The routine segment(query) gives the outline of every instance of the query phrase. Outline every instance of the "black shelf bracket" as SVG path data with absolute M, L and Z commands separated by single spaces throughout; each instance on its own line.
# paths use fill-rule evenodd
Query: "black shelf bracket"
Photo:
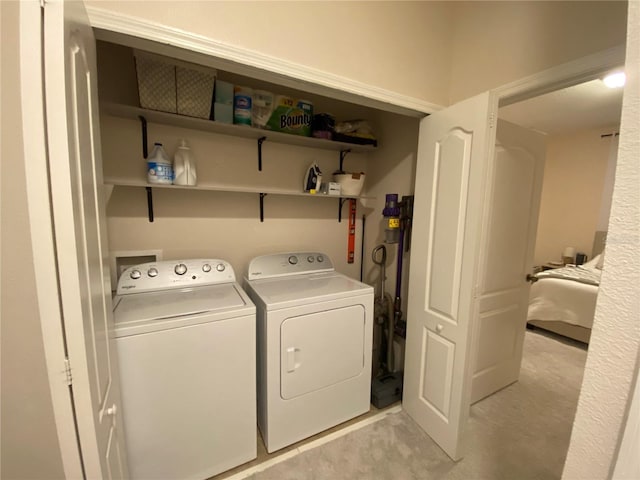
M 342 218 L 342 209 L 345 202 L 349 200 L 349 198 L 344 198 L 340 197 L 339 200 L 338 218 L 338 222 L 341 222 Z
M 351 149 L 347 149 L 345 150 L 341 150 L 340 152 L 339 171 L 343 172 L 343 166 L 344 160 L 347 154 L 351 152 Z
M 150 223 L 154 222 L 153 200 L 152 189 L 152 187 L 146 187 L 148 210 L 148 219 Z
M 261 193 L 259 194 L 260 198 L 260 222 L 264 222 L 264 197 L 268 196 L 267 195 L 267 193 Z
M 142 147 L 143 157 L 146 159 L 148 156 L 148 143 L 147 120 L 143 115 L 138 116 L 141 123 L 142 141 Z M 152 187 L 145 187 L 147 196 L 148 216 L 148 220 L 150 223 L 154 222 L 153 197 Z
M 258 153 L 258 170 L 262 172 L 262 145 L 264 141 L 265 141 L 267 137 L 263 136 L 257 139 Z
M 147 125 L 147 121 L 145 117 L 140 115 L 138 118 L 139 118 L 141 122 L 142 136 L 142 145 L 143 157 L 145 160 L 148 156 L 148 140 Z

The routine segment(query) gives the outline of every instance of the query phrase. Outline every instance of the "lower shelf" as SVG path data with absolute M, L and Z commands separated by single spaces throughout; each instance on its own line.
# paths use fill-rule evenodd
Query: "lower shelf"
M 342 208 L 346 200 L 353 199 L 360 199 L 375 200 L 375 197 L 363 196 L 352 196 L 346 197 L 333 195 L 319 194 L 313 194 L 298 191 L 279 189 L 266 189 L 251 187 L 242 187 L 211 185 L 206 184 L 194 186 L 189 186 L 162 184 L 150 184 L 144 181 L 105 177 L 103 183 L 107 185 L 133 187 L 144 187 L 147 191 L 148 215 L 150 223 L 154 221 L 153 200 L 153 188 L 206 191 L 213 191 L 231 193 L 243 193 L 258 194 L 260 197 L 260 221 L 264 222 L 264 198 L 268 195 L 272 195 L 295 196 L 313 198 L 330 198 L 338 200 L 339 207 L 338 214 L 338 221 L 341 222 L 342 216 Z

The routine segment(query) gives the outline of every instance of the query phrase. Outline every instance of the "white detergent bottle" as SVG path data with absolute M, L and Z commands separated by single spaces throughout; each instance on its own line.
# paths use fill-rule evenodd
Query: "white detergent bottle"
M 161 143 L 155 143 L 152 152 L 147 158 L 147 177 L 148 183 L 155 184 L 171 184 L 173 180 L 173 170 L 170 158 L 165 151 Z
M 189 148 L 186 141 L 183 139 L 180 143 L 174 157 L 174 184 L 179 185 L 195 186 L 197 183 L 197 177 L 195 161 Z

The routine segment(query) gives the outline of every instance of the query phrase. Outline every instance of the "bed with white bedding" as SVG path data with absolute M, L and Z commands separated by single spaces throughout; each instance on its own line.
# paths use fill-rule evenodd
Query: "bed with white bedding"
M 592 325 L 600 280 L 602 264 L 602 256 L 598 255 L 594 259 L 582 266 L 567 266 L 559 269 L 549 270 L 536 274 L 538 281 L 531 286 L 527 323 L 531 325 L 555 332 L 588 344 Z

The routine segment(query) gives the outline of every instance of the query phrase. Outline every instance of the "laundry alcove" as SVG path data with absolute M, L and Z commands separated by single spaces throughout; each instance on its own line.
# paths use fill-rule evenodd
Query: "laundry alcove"
M 286 77 L 207 55 L 106 30 L 95 29 L 97 40 L 98 75 L 104 179 L 109 195 L 107 214 L 110 249 L 114 251 L 163 250 L 163 258 L 215 255 L 229 259 L 237 272 L 243 272 L 250 257 L 271 252 L 311 249 L 324 251 L 331 256 L 338 270 L 355 278 L 360 275 L 360 263 L 364 262 L 364 281 L 373 284 L 377 274 L 368 258 L 368 252 L 383 239 L 382 214 L 385 193 L 391 188 L 401 194 L 412 194 L 420 112 Z M 351 144 L 260 130 L 140 108 L 134 54 L 136 48 L 216 70 L 216 79 L 311 101 L 315 113 L 329 112 L 338 120 L 365 119 L 373 125 L 379 146 Z M 181 139 L 186 139 L 196 159 L 199 184 L 195 187 L 164 186 L 147 189 L 141 117 L 146 117 L 147 146 L 161 141 L 171 157 Z M 366 177 L 364 189 L 357 202 L 355 263 L 347 262 L 347 205 L 336 197 L 304 194 L 302 187 L 305 172 L 313 161 L 318 164 L 326 183 L 341 166 L 346 172 L 364 172 Z M 363 215 L 369 220 L 363 233 Z M 362 241 L 365 253 L 361 259 Z

